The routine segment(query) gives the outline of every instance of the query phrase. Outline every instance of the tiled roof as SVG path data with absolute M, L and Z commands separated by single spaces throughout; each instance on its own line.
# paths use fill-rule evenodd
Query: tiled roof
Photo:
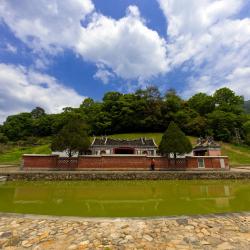
M 146 147 L 148 146 L 153 147 L 157 147 L 155 144 L 154 140 L 149 138 L 141 138 L 129 140 L 130 139 L 115 139 L 104 137 L 100 137 L 102 138 L 95 138 L 93 141 L 91 146 L 106 146 L 104 145 L 111 146 L 127 146 L 142 147 Z
M 197 139 L 197 143 L 195 147 L 194 146 L 194 151 L 198 151 L 206 148 L 220 148 L 220 145 L 214 141 L 213 137 L 209 136 L 205 138 L 203 138 L 201 137 Z

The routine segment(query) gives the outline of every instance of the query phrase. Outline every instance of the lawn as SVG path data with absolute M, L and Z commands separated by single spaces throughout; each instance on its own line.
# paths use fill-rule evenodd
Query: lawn
M 1 154 L 0 155 L 0 164 L 4 165 L 5 164 L 15 165 L 20 164 L 21 160 L 23 154 L 47 154 L 51 153 L 50 146 L 49 144 L 45 144 L 45 145 L 34 146 L 26 147 L 18 147 L 16 146 L 6 151 L 5 153 Z
M 9 164 L 20 164 L 22 154 L 47 154 L 51 153 L 50 144 L 46 144 L 37 146 L 30 147 L 14 147 L 10 149 L 4 153 L 0 154 L 0 165 Z M 222 154 L 228 156 L 229 156 L 231 166 L 250 165 L 250 147 L 244 146 L 239 146 L 227 143 L 220 143 L 222 147 Z M 129 133 L 127 134 L 121 134 L 109 135 L 110 138 L 131 139 L 140 138 L 140 137 L 153 138 L 157 144 L 159 144 L 163 133 Z M 196 137 L 189 137 L 189 138 L 194 146 L 196 143 Z

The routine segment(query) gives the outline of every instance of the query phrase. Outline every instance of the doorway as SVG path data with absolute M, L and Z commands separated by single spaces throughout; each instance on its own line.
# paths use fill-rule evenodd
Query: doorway
M 135 151 L 134 148 L 130 148 L 128 147 L 124 148 L 126 147 L 121 147 L 119 148 L 115 148 L 114 150 L 114 154 L 134 154 Z

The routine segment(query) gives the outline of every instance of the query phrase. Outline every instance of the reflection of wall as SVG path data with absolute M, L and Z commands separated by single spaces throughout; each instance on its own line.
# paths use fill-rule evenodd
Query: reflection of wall
M 185 214 L 187 211 L 200 213 L 204 212 L 227 211 L 228 207 L 232 206 L 233 202 L 237 200 L 237 195 L 242 188 L 246 188 L 247 186 L 239 186 L 232 182 L 219 183 L 221 181 L 134 181 L 105 181 L 101 182 L 97 181 L 87 182 L 64 182 L 46 183 L 21 184 L 13 188 L 14 193 L 12 202 L 15 206 L 23 209 L 27 208 L 29 212 L 44 213 L 82 215 L 100 214 L 104 216 L 108 215 L 112 216 L 124 214 L 136 215 L 140 216 L 144 213 L 153 215 L 160 214 L 164 215 L 169 214 Z M 2 202 L 6 203 L 5 198 L 4 201 L 0 201 L 0 208 Z M 241 203 L 243 207 L 248 204 Z

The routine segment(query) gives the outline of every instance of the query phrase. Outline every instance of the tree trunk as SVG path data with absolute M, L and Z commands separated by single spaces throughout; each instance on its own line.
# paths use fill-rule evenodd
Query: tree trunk
M 72 152 L 70 148 L 69 152 L 68 163 L 68 168 L 70 168 L 71 162 Z
M 176 169 L 176 153 L 174 153 L 174 157 L 175 167 Z

